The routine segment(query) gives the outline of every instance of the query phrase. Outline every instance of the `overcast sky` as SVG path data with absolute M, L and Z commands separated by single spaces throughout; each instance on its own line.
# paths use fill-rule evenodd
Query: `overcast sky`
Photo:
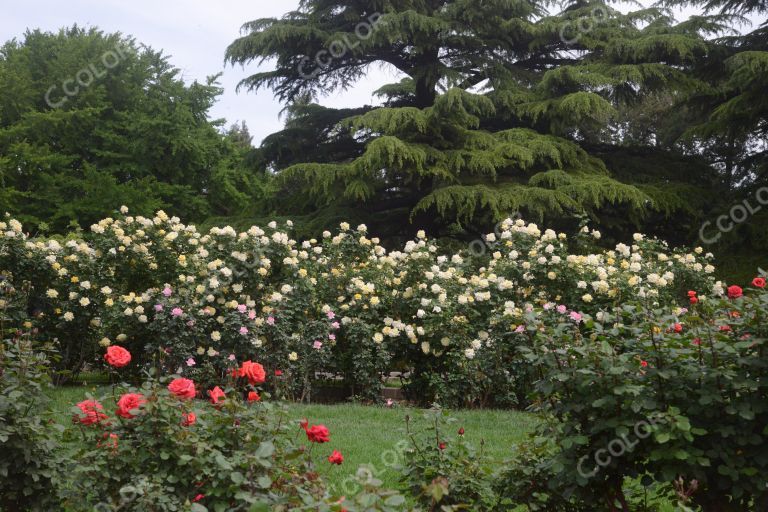
M 237 82 L 255 71 L 257 66 L 251 65 L 245 71 L 240 67 L 225 66 L 223 61 L 225 49 L 239 34 L 240 27 L 244 22 L 263 17 L 277 17 L 297 7 L 299 0 L 129 0 L 68 0 L 64 2 L 53 0 L 25 0 L 15 2 L 12 9 L 5 7 L 0 18 L 0 40 L 5 41 L 14 38 L 21 38 L 27 28 L 39 28 L 50 31 L 74 24 L 97 27 L 107 32 L 121 32 L 170 56 L 170 62 L 181 70 L 183 78 L 189 82 L 196 79 L 202 81 L 208 76 L 223 71 L 221 83 L 225 91 L 211 113 L 214 118 L 227 118 L 228 125 L 241 120 L 246 121 L 257 145 L 267 135 L 280 129 L 283 125 L 278 115 L 282 107 L 267 89 L 257 92 L 235 91 Z M 322 99 L 321 103 L 330 106 L 358 106 L 375 102 L 371 93 L 382 85 L 400 79 L 392 69 L 373 69 L 366 78 L 347 91 Z

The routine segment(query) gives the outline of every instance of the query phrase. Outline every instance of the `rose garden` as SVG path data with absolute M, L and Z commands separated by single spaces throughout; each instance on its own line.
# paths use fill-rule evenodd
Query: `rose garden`
M 0 18 L 0 475 L 0 512 L 401 512 L 768 512 L 768 55 L 768 0 L 664 0 L 624 2 L 593 0 L 285 0 L 275 1 L 29 0 L 9 2 Z
M 43 510 L 60 503 L 65 510 L 293 510 L 641 510 L 744 510 L 767 506 L 768 449 L 763 440 L 766 417 L 765 315 L 768 302 L 764 276 L 740 285 L 716 281 L 710 254 L 673 249 L 640 234 L 611 250 L 591 250 L 600 233 L 586 228 L 570 236 L 511 219 L 483 239 L 485 254 L 450 253 L 421 233 L 398 251 L 388 251 L 363 227 L 342 226 L 318 240 L 295 241 L 289 222 L 238 232 L 228 226 L 203 233 L 159 211 L 153 219 L 124 213 L 95 223 L 88 232 L 61 240 L 27 237 L 18 221 L 5 219 L 0 237 L 3 347 L 0 439 L 6 452 L 0 485 L 3 510 Z M 363 461 L 336 438 L 366 437 L 352 416 L 381 411 L 380 428 L 393 429 L 399 442 L 369 448 Z M 328 388 L 337 388 L 357 406 L 310 405 Z M 505 447 L 487 446 L 494 430 L 514 430 L 512 424 L 525 425 Z M 471 426 L 449 418 L 468 413 L 489 415 Z M 382 399 L 382 387 L 401 385 L 401 400 Z M 377 465 L 392 473 L 382 482 Z M 351 456 L 363 469 L 348 468 Z

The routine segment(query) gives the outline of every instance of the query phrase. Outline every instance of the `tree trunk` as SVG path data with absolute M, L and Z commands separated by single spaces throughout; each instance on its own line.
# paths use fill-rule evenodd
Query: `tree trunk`
M 429 107 L 433 105 L 436 98 L 436 84 L 432 77 L 427 76 L 419 79 L 416 82 L 416 107 L 421 109 Z
M 440 77 L 439 66 L 440 68 L 439 47 L 429 48 L 424 50 L 423 54 L 419 56 L 416 64 L 409 74 L 415 82 L 415 106 L 421 109 L 431 107 L 434 103 L 437 96 L 437 84 Z

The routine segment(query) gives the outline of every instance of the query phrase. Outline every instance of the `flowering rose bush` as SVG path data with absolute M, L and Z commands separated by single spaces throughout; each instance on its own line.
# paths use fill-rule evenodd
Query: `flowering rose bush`
M 49 368 L 46 358 L 32 351 L 28 338 L 4 341 L 0 351 L 0 488 L 0 505 L 3 510 L 66 510 L 75 512 L 91 510 L 160 511 L 251 510 L 386 511 L 400 510 L 405 498 L 368 482 L 358 496 L 341 497 L 329 495 L 316 464 L 343 463 L 342 453 L 335 451 L 329 456 L 320 449 L 312 450 L 313 444 L 327 442 L 331 433 L 322 424 L 308 428 L 308 442 L 296 442 L 296 423 L 288 420 L 282 408 L 266 401 L 243 401 L 240 388 L 215 388 L 216 404 L 188 398 L 195 395 L 194 383 L 175 377 L 146 380 L 138 390 L 119 385 L 126 393 L 83 400 L 73 406 L 73 420 L 67 429 L 57 424 L 53 415 L 45 415 L 46 397 L 42 389 Z
M 509 219 L 484 238 L 485 254 L 449 253 L 422 232 L 399 251 L 388 251 L 360 225 L 354 229 L 342 222 L 337 233 L 325 232 L 321 240 L 296 241 L 291 236 L 291 223 L 254 227 L 239 233 L 230 227 L 214 228 L 204 234 L 160 212 L 153 218 L 122 215 L 100 221 L 81 237 L 63 241 L 27 237 L 17 221 L 0 222 L 0 267 L 11 269 L 15 285 L 30 284 L 34 326 L 60 346 L 60 367 L 73 374 L 89 364 L 99 366 L 100 345 L 127 348 L 138 364 L 116 369 L 137 382 L 146 368 L 179 374 L 210 387 L 248 360 L 260 360 L 266 374 L 282 371 L 282 378 L 269 383 L 270 392 L 290 398 L 309 400 L 319 384 L 341 381 L 349 394 L 377 400 L 382 383 L 393 368 L 403 370 L 410 376 L 404 391 L 422 404 L 437 401 L 446 405 L 524 405 L 531 380 L 527 367 L 513 364 L 527 310 L 549 304 L 548 314 L 576 318 L 639 297 L 670 305 L 685 300 L 685 291 L 695 289 L 707 294 L 715 287 L 711 255 L 670 249 L 662 242 L 637 235 L 630 245 L 619 244 L 612 250 L 583 251 L 584 239 L 596 239 L 597 232 L 582 232 L 573 237 Z
M 532 438 L 516 447 L 514 457 L 502 465 L 485 460 L 463 444 L 463 429 L 455 437 L 441 421 L 426 432 L 413 435 L 403 478 L 424 507 L 454 506 L 479 510 L 511 510 L 521 506 L 531 510 L 603 511 L 656 510 L 662 503 L 705 512 L 730 512 L 768 509 L 765 476 L 768 472 L 768 444 L 765 439 L 768 410 L 764 399 L 768 390 L 768 366 L 766 362 L 768 295 L 759 276 L 749 288 L 731 287 L 714 297 L 689 289 L 691 308 L 666 307 L 647 297 L 577 317 L 550 307 L 532 308 L 523 315 L 525 328 L 518 333 L 520 354 L 534 375 L 533 409 L 541 413 L 542 421 Z
M 463 428 L 455 427 L 442 411 L 430 411 L 425 414 L 431 426 L 421 431 L 414 431 L 407 417 L 407 431 L 410 445 L 406 453 L 406 463 L 402 468 L 402 481 L 424 510 L 474 510 L 478 511 L 509 510 L 502 506 L 492 486 L 493 469 L 487 460 L 470 445 L 465 442 Z
M 688 308 L 666 308 L 651 300 L 637 300 L 584 317 L 578 324 L 564 320 L 554 327 L 534 312 L 528 313 L 523 355 L 532 368 L 542 376 L 535 384 L 535 407 L 554 420 L 542 424 L 539 435 L 522 450 L 529 452 L 514 464 L 509 464 L 504 487 L 519 499 L 524 488 L 527 496 L 516 503 L 541 506 L 541 496 L 569 497 L 571 506 L 601 507 L 606 510 L 622 510 L 630 496 L 629 479 L 641 479 L 645 485 L 669 494 L 688 506 L 699 506 L 705 512 L 764 510 L 768 505 L 765 477 L 768 472 L 768 443 L 764 440 L 768 414 L 765 398 L 768 391 L 768 366 L 765 361 L 768 297 L 760 276 L 747 290 L 733 285 L 723 297 L 707 296 L 694 289 L 689 296 L 699 298 Z M 551 507 L 555 501 L 544 500 Z
M 89 396 L 73 405 L 69 427 L 57 423 L 63 418 L 53 415 L 48 396 L 50 360 L 57 356 L 52 349 L 50 358 L 34 346 L 42 347 L 36 331 L 26 319 L 27 291 L 16 290 L 6 278 L 0 280 L 0 404 L 0 510 L 67 510 L 73 512 L 99 510 L 147 511 L 262 510 L 374 511 L 395 512 L 404 501 L 404 497 L 366 482 L 360 495 L 343 498 L 329 495 L 315 466 L 327 453 L 310 457 L 309 443 L 295 444 L 295 423 L 286 420 L 284 411 L 266 401 L 242 401 L 243 382 L 232 378 L 217 406 L 194 399 L 198 392 L 194 382 L 179 376 L 148 380 L 138 390 L 117 385 L 126 392 L 97 398 Z M 255 362 L 249 363 L 250 387 L 264 379 Z

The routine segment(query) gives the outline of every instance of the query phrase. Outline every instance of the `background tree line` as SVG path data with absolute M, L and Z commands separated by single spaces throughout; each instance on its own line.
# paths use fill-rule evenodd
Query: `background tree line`
M 673 243 L 699 244 L 701 228 L 709 221 L 707 233 L 726 273 L 765 264 L 768 212 L 757 200 L 768 183 L 768 98 L 768 1 L 675 0 L 627 11 L 607 2 L 548 2 L 536 0 L 346 1 L 303 0 L 297 10 L 279 18 L 246 22 L 243 34 L 226 49 L 226 60 L 234 65 L 268 61 L 274 65 L 245 78 L 240 85 L 247 90 L 270 89 L 287 110 L 285 129 L 270 136 L 255 150 L 244 125 L 226 128 L 206 114 L 220 92 L 213 77 L 205 84 L 185 85 L 163 55 L 122 36 L 72 28 L 53 34 L 28 31 L 23 42 L 9 41 L 0 52 L 0 206 L 31 222 L 61 230 L 72 221 L 84 226 L 123 203 L 140 213 L 161 207 L 190 221 L 247 225 L 274 216 L 291 216 L 302 234 L 315 234 L 336 221 L 364 222 L 393 243 L 423 227 L 438 236 L 470 241 L 513 213 L 563 229 L 576 227 L 586 217 L 599 226 L 609 244 L 639 230 L 658 235 Z M 58 109 L 44 101 L 46 91 L 118 44 L 128 48 L 126 61 Z M 396 69 L 403 78 L 376 91 L 381 104 L 348 109 L 330 109 L 317 103 L 322 96 L 346 88 L 379 64 Z M 713 221 L 747 199 L 752 207 L 749 220 L 721 234 Z M 701 14 L 675 21 L 670 9 L 693 5 Z

